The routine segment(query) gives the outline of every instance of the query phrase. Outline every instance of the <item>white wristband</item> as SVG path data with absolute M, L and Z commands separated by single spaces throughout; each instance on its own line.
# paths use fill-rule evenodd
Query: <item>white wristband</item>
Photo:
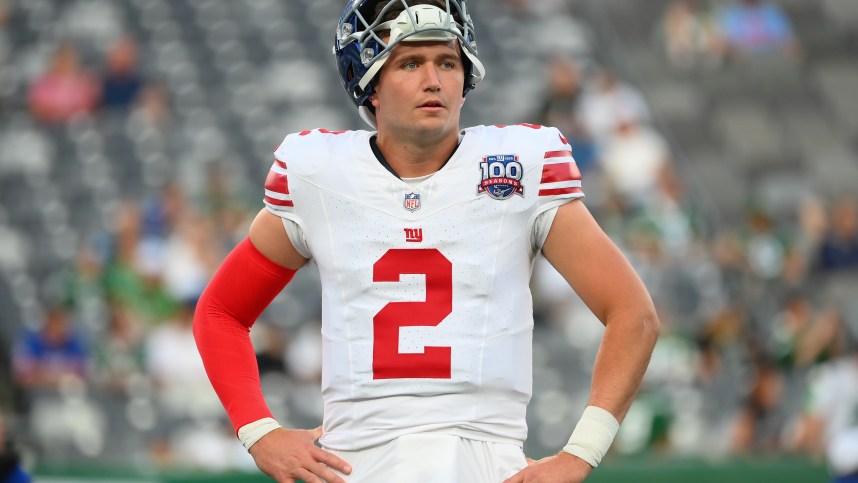
M 584 460 L 594 468 L 598 466 L 601 460 L 608 451 L 619 428 L 619 423 L 611 413 L 595 406 L 588 406 L 584 411 L 569 440 L 563 450 Z
M 238 437 L 247 451 L 248 449 L 260 439 L 272 431 L 282 427 L 277 421 L 272 418 L 264 418 L 247 424 L 241 427 L 238 432 Z

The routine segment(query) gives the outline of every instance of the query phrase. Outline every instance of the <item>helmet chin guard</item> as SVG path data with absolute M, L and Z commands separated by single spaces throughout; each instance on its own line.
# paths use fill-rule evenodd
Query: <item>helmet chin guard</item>
M 458 40 L 462 50 L 466 76 L 463 97 L 485 77 L 485 70 L 478 58 L 473 25 L 465 4 L 467 0 L 444 0 L 446 10 L 425 3 L 413 5 L 416 0 L 390 0 L 375 19 L 371 20 L 378 4 L 388 0 L 351 0 L 346 6 L 338 24 L 334 48 L 343 85 L 352 100 L 358 108 L 360 116 L 372 127 L 376 129 L 375 114 L 369 100 L 374 91 L 374 80 L 395 46 L 401 42 L 446 41 Z M 394 20 L 382 21 L 392 7 L 398 4 L 405 8 Z M 461 19 L 462 23 L 455 22 L 456 15 Z

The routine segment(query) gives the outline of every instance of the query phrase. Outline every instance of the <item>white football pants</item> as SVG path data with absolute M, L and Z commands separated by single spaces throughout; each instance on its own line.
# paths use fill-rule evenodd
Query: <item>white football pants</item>
M 403 436 L 384 444 L 356 451 L 329 451 L 350 463 L 352 467 L 352 475 L 339 475 L 350 483 L 500 483 L 527 466 L 523 450 L 515 444 L 478 441 L 451 435 L 432 433 L 420 433 Z

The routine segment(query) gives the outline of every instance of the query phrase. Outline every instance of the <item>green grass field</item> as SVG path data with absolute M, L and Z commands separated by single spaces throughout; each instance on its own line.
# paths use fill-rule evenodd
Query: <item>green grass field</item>
M 588 479 L 587 483 L 822 483 L 829 481 L 827 469 L 823 464 L 802 459 L 757 459 L 714 461 L 648 458 L 641 457 L 630 459 L 613 459 L 607 462 Z M 111 469 L 80 467 L 72 468 L 44 467 L 37 469 L 36 476 L 39 483 L 81 483 L 85 482 L 112 483 L 261 483 L 272 481 L 260 474 L 235 473 L 214 475 L 190 472 L 178 472 L 145 474 L 139 470 L 116 468 Z

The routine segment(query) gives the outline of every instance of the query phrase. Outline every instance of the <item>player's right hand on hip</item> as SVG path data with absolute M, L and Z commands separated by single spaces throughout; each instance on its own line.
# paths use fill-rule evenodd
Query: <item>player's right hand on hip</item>
M 280 428 L 270 432 L 250 447 L 249 451 L 259 469 L 279 483 L 295 483 L 299 480 L 309 483 L 346 483 L 343 479 L 334 473 L 331 468 L 349 475 L 352 467 L 344 460 L 318 447 L 314 443 L 322 436 L 322 429 L 319 427 L 313 430 L 292 430 Z

